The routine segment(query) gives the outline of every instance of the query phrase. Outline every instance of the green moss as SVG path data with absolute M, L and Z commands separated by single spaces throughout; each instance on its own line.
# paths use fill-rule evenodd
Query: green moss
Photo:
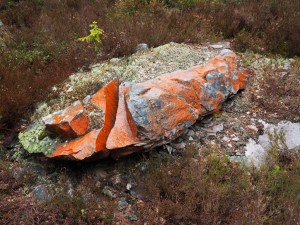
M 30 153 L 42 153 L 46 156 L 50 156 L 53 152 L 55 149 L 56 144 L 58 143 L 58 139 L 52 139 L 46 135 L 45 134 L 45 126 L 40 123 L 36 123 L 33 125 L 25 131 L 20 133 L 19 135 L 19 139 L 25 150 L 26 150 Z

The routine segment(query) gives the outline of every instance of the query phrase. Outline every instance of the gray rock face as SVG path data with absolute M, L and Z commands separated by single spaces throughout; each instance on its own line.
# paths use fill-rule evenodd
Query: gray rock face
M 33 191 L 33 196 L 35 200 L 40 201 L 46 201 L 50 199 L 47 188 L 43 185 L 38 185 L 40 186 L 35 187 Z
M 269 124 L 263 121 L 259 121 L 264 125 L 264 134 L 259 136 L 257 144 L 253 139 L 250 139 L 245 148 L 246 150 L 245 155 L 248 162 L 252 163 L 256 166 L 260 166 L 262 164 L 266 157 L 268 149 L 270 148 L 275 135 L 278 135 L 279 139 L 279 143 L 282 148 L 286 147 L 290 150 L 300 146 L 300 123 L 293 123 L 289 121 L 282 121 L 277 125 Z
M 141 43 L 137 45 L 134 50 L 134 53 L 136 53 L 147 50 L 149 49 L 148 45 L 145 43 Z

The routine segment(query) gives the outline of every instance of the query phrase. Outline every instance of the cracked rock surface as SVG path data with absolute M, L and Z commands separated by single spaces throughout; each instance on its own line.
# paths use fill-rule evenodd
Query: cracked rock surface
M 224 101 L 229 97 L 244 88 L 249 74 L 245 68 L 241 67 L 236 54 L 225 48 L 204 66 L 198 65 L 187 70 L 180 70 L 159 76 L 141 83 L 126 82 L 119 85 L 119 80 L 115 79 L 99 90 L 91 99 L 91 103 L 104 112 L 103 126 L 99 129 L 93 129 L 87 134 L 77 139 L 58 145 L 50 157 L 62 157 L 80 160 L 92 157 L 101 158 L 110 156 L 117 158 L 130 154 L 136 151 L 145 150 L 167 143 L 177 138 L 186 129 L 193 125 L 200 116 L 204 116 L 220 110 Z M 43 118 L 43 121 L 46 125 L 46 129 L 62 136 L 75 137 L 84 134 L 88 128 L 88 119 L 80 101 L 76 101 L 73 105 L 62 111 L 56 112 Z M 188 140 L 194 140 L 191 136 Z

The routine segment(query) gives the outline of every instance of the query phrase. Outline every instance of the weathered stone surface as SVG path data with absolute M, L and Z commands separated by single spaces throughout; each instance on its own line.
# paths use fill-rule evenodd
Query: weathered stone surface
M 282 121 L 277 125 L 269 124 L 262 120 L 259 121 L 263 124 L 264 129 L 264 133 L 258 137 L 258 142 L 257 142 L 251 138 L 249 140 L 245 147 L 246 153 L 245 151 L 246 162 L 254 165 L 258 167 L 263 163 L 266 158 L 268 151 L 271 147 L 272 142 L 276 142 L 276 138 L 273 137 L 277 134 L 280 138 L 277 144 L 282 148 L 287 148 L 289 151 L 300 146 L 300 123 L 293 123 L 289 121 Z
M 141 43 L 137 45 L 134 49 L 134 53 L 135 53 L 147 50 L 149 49 L 148 45 L 145 43 Z
M 106 150 L 106 141 L 109 134 L 115 122 L 117 108 L 118 106 L 118 95 L 119 83 L 117 80 L 113 80 L 93 96 L 91 101 L 95 105 L 105 111 L 104 124 L 102 128 L 93 130 L 84 136 L 74 140 L 66 144 L 59 145 L 56 150 L 52 155 L 52 157 L 63 156 L 80 160 L 88 158 L 92 156 L 96 153 L 101 158 L 106 157 L 110 154 Z
M 210 60 L 206 66 L 197 66 L 187 70 L 182 70 L 160 76 L 142 83 L 134 83 L 126 82 L 120 85 L 118 80 L 113 80 L 95 94 L 91 99 L 91 103 L 104 112 L 104 122 L 102 128 L 98 129 L 94 129 L 87 134 L 70 142 L 61 144 L 57 144 L 56 150 L 51 154 L 51 157 L 60 157 L 79 160 L 101 158 L 111 155 L 112 157 L 117 158 L 145 149 L 150 149 L 169 142 L 180 136 L 182 132 L 194 124 L 199 116 L 203 116 L 220 110 L 224 101 L 230 96 L 237 93 L 238 90 L 245 88 L 245 84 L 248 74 L 244 68 L 240 67 L 236 55 L 231 51 L 226 49 L 222 51 L 220 55 Z M 58 130 L 51 129 L 58 133 L 69 134 L 68 129 L 62 129 L 57 124 L 63 122 L 70 109 L 72 106 L 55 115 L 59 122 L 55 123 Z M 53 114 L 44 120 L 46 124 L 53 124 Z M 83 107 L 80 103 L 81 108 L 78 110 L 83 112 Z M 81 127 L 80 120 L 78 126 Z
M 119 149 L 112 152 L 113 157 L 117 158 L 131 153 L 142 148 L 151 148 L 168 142 L 178 137 L 182 131 L 195 123 L 198 117 L 215 112 L 220 110 L 223 102 L 232 94 L 236 94 L 238 90 L 245 88 L 245 82 L 248 76 L 246 70 L 238 67 L 238 63 L 235 54 L 228 49 L 223 54 L 214 58 L 205 66 L 198 66 L 189 70 L 179 71 L 163 75 L 151 80 L 139 84 L 129 83 L 122 84 L 120 88 L 118 112 L 117 111 L 116 122 L 107 140 L 107 149 Z
M 76 101 L 73 105 L 69 107 L 64 110 L 56 112 L 47 116 L 42 119 L 47 129 L 62 136 L 63 137 L 76 137 L 82 135 L 86 133 L 88 129 L 88 118 L 80 101 Z
M 37 201 L 46 201 L 50 199 L 50 197 L 46 186 L 44 185 L 37 185 L 39 186 L 35 187 L 32 193 L 33 198 Z

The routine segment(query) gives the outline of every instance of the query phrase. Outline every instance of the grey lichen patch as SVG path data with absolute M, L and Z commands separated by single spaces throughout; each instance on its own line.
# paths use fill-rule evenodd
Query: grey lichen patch
M 256 85 L 259 90 L 261 82 L 265 79 L 264 78 L 266 70 L 271 69 L 269 68 L 274 69 L 285 70 L 286 65 L 290 63 L 290 59 L 283 58 L 279 56 L 268 57 L 264 55 L 257 54 L 252 52 L 248 52 L 244 53 L 240 53 L 239 55 L 244 66 L 250 66 L 253 71 L 255 75 L 254 77 L 253 84 L 255 87 Z
M 56 138 L 53 139 L 48 136 L 45 130 L 45 125 L 44 125 L 40 123 L 36 123 L 26 130 L 26 131 L 19 133 L 19 139 L 24 148 L 25 149 L 30 153 L 42 153 L 46 156 L 50 156 L 53 152 L 55 149 L 56 144 L 58 143 L 58 139 Z

